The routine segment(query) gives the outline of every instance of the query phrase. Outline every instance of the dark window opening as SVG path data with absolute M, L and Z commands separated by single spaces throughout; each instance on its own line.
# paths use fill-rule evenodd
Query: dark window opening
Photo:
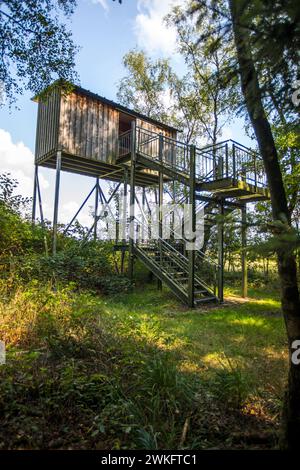
M 135 119 L 134 117 L 129 115 L 129 114 L 119 112 L 119 135 L 131 129 L 131 124 Z

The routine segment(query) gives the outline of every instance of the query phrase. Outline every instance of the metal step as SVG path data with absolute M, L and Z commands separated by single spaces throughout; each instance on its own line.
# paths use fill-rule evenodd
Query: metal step
M 210 302 L 215 301 L 217 300 L 215 296 L 209 296 L 199 299 L 195 299 L 195 305 L 201 304 L 202 303 L 206 303 Z
M 162 254 L 157 244 L 149 245 L 136 244 L 138 254 L 141 259 L 155 275 L 159 279 L 170 287 L 174 294 L 181 298 L 185 303 L 189 304 L 188 296 L 189 270 L 188 259 L 178 251 L 174 246 L 174 249 L 170 249 L 166 246 L 163 247 L 164 251 Z M 194 302 L 196 306 L 201 303 L 205 302 L 216 301 L 217 299 L 210 290 L 205 287 L 205 283 L 201 284 L 201 278 L 196 275 L 195 282 Z

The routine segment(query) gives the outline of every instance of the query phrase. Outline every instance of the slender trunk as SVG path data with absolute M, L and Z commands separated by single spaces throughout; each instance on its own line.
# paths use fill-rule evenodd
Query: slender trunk
M 290 216 L 276 149 L 270 125 L 266 116 L 262 101 L 261 92 L 255 67 L 251 53 L 251 42 L 247 30 L 241 25 L 245 20 L 243 16 L 244 3 L 239 0 L 229 0 L 236 49 L 241 79 L 241 87 L 247 109 L 257 140 L 264 163 L 271 195 L 272 211 L 274 221 L 281 221 L 289 230 Z M 294 364 L 291 360 L 293 351 L 292 346 L 294 341 L 300 339 L 300 309 L 299 294 L 297 282 L 297 273 L 295 256 L 291 250 L 279 249 L 277 254 L 278 260 L 278 269 L 281 285 L 281 299 L 289 346 L 289 368 L 288 387 L 286 392 L 283 417 L 284 433 L 284 446 L 293 449 L 298 449 L 300 437 L 300 365 Z

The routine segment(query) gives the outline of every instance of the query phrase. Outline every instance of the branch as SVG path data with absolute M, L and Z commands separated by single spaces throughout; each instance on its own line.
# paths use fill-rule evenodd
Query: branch
M 17 20 L 13 17 L 10 15 L 6 13 L 1 10 L 0 9 L 0 14 L 4 15 L 5 16 L 11 21 L 17 24 L 21 29 L 25 31 L 33 34 L 37 34 L 36 32 L 28 28 L 24 27 L 24 26 L 21 22 Z

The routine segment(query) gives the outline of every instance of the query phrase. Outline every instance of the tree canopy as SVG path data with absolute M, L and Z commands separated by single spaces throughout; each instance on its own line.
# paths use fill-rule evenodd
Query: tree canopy
M 64 81 L 74 81 L 77 77 L 74 71 L 74 61 L 77 48 L 72 39 L 72 35 L 62 19 L 68 19 L 73 12 L 76 5 L 76 0 L 42 0 L 37 2 L 32 0 L 2 0 L 0 4 L 0 38 L 2 59 L 0 63 L 0 79 L 2 98 L 2 105 L 5 100 L 11 105 L 21 93 L 27 90 L 34 94 L 38 94 L 55 80 L 60 78 Z

